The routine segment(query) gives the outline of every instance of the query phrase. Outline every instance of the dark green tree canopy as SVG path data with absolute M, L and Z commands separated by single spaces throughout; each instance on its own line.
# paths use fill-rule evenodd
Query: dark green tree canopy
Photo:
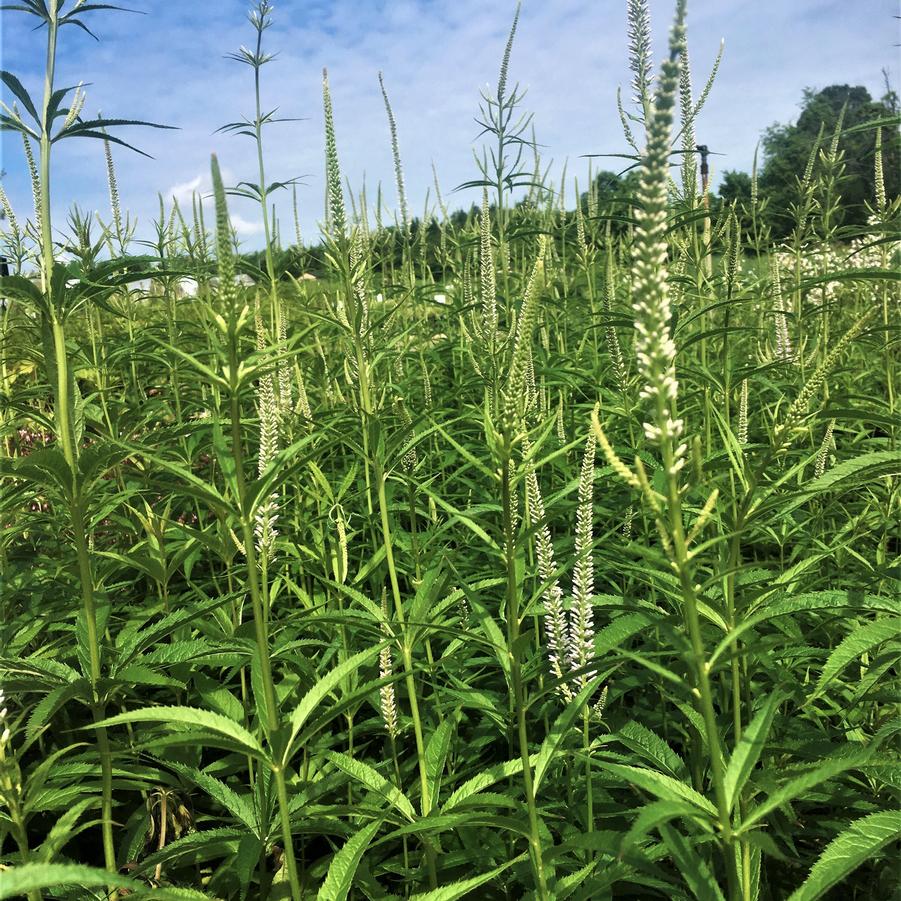
M 873 204 L 875 196 L 874 168 L 876 128 L 861 127 L 882 120 L 883 162 L 886 192 L 890 201 L 901 192 L 901 144 L 897 125 L 898 97 L 890 90 L 879 100 L 874 100 L 863 86 L 832 85 L 819 91 L 808 89 L 804 92 L 801 112 L 796 123 L 770 126 L 762 138 L 763 164 L 760 179 L 760 195 L 771 197 L 770 210 L 780 212 L 782 219 L 775 213 L 772 225 L 777 236 L 790 226 L 785 213 L 798 197 L 798 184 L 822 128 L 822 146 L 827 147 L 843 109 L 845 109 L 839 148 L 844 152 L 844 175 L 840 187 L 845 225 L 859 225 L 867 220 L 867 203 Z

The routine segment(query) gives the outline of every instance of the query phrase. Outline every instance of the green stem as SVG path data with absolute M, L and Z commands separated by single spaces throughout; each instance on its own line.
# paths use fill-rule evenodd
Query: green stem
M 251 513 L 248 508 L 241 436 L 241 416 L 239 392 L 239 370 L 237 336 L 232 330 L 229 345 L 229 374 L 232 451 L 234 461 L 243 540 L 247 563 L 247 578 L 253 611 L 255 635 L 266 709 L 266 732 L 270 745 L 280 732 L 280 720 L 270 661 L 268 634 L 268 618 L 260 582 Z M 285 864 L 294 901 L 300 899 L 301 891 L 291 833 L 290 814 L 284 768 L 282 762 L 272 762 L 271 767 L 276 779 Z
M 509 433 L 505 438 L 501 475 L 504 541 L 506 570 L 506 611 L 510 668 L 519 747 L 523 768 L 523 783 L 528 813 L 530 833 L 529 844 L 537 897 L 541 901 L 550 898 L 544 867 L 542 846 L 529 750 L 526 716 L 525 694 L 522 673 L 520 641 L 520 621 L 519 604 L 520 590 L 517 579 L 515 553 L 516 538 L 513 522 L 513 499 L 510 491 L 511 457 Z
M 683 613 L 691 646 L 694 681 L 693 693 L 705 724 L 708 754 L 721 834 L 721 840 L 729 885 L 729 897 L 738 899 L 739 881 L 733 849 L 733 838 L 731 820 L 725 785 L 725 773 L 723 753 L 720 741 L 709 675 L 710 670 L 704 646 L 698 610 L 696 589 L 682 521 L 681 497 L 676 475 L 674 471 L 675 455 L 672 437 L 662 442 L 663 467 L 667 475 L 666 481 L 668 522 L 673 554 L 673 562 L 679 578 L 683 603 Z M 658 421 L 663 421 L 667 413 L 663 401 L 659 399 Z
M 587 705 L 583 708 L 583 750 L 586 756 L 585 765 L 586 793 L 587 793 L 586 814 L 586 830 L 589 834 L 594 831 L 593 795 L 592 772 L 592 765 L 590 753 L 590 737 L 589 733 L 590 717 L 590 711 Z
M 93 578 L 84 527 L 84 512 L 78 483 L 77 450 L 70 408 L 74 400 L 69 394 L 69 375 L 63 314 L 54 305 L 51 290 L 54 261 L 52 238 L 50 198 L 50 161 L 51 143 L 49 111 L 54 89 L 54 76 L 57 44 L 59 0 L 49 0 L 48 34 L 40 146 L 40 224 L 43 285 L 49 312 L 56 367 L 56 393 L 54 414 L 64 456 L 71 472 L 72 483 L 70 502 L 70 511 L 78 559 L 82 598 L 89 649 L 93 717 L 95 722 L 101 721 L 105 716 L 98 689 L 101 673 L 101 663 L 93 589 Z M 104 861 L 107 870 L 115 872 L 116 864 L 112 825 L 112 765 L 107 730 L 101 727 L 97 732 L 97 745 L 101 766 L 102 788 L 101 808 Z
M 431 802 L 425 756 L 425 748 L 421 717 L 419 708 L 413 671 L 412 648 L 406 628 L 406 620 L 394 558 L 385 487 L 385 475 L 382 470 L 380 461 L 374 461 L 375 478 L 377 483 L 378 502 L 382 529 L 382 534 L 397 620 L 402 634 L 401 649 L 405 673 L 405 682 L 409 699 L 415 739 L 421 792 L 422 816 L 427 817 L 431 810 Z M 425 839 L 425 846 L 430 885 L 432 889 L 437 888 L 437 875 L 434 848 L 429 841 Z
M 80 497 L 77 493 L 71 504 L 71 517 L 78 563 L 88 647 L 92 698 L 91 706 L 94 723 L 101 722 L 105 717 L 105 706 L 99 694 L 99 684 L 102 674 L 102 668 L 93 585 L 93 576 L 84 526 L 84 508 Z M 117 869 L 113 834 L 112 805 L 112 761 L 107 728 L 97 728 L 97 745 L 101 768 L 101 803 L 102 837 L 105 868 L 113 872 Z

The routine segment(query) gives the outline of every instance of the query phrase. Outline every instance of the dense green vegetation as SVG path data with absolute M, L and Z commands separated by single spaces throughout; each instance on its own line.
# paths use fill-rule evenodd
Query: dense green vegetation
M 79 90 L 57 89 L 52 68 L 67 24 L 84 25 L 103 4 L 20 0 L 46 27 L 48 71 L 42 102 L 5 71 L 4 85 L 17 99 L 0 124 L 23 135 L 35 185 L 36 217 L 27 225 L 5 201 L 4 249 L 15 273 L 4 279 L 0 359 L 0 898 L 419 899 L 893 899 L 898 889 L 898 605 L 901 574 L 897 376 L 899 362 L 897 120 L 854 93 L 812 97 L 801 126 L 767 135 L 763 171 L 716 204 L 700 189 L 692 126 L 711 85 L 695 96 L 684 60 L 685 0 L 679 0 L 667 58 L 653 77 L 646 2 L 628 0 L 634 103 L 622 115 L 637 167 L 628 177 L 589 173 L 574 212 L 543 176 L 509 71 L 517 21 L 505 48 L 496 90 L 483 96 L 486 151 L 474 184 L 484 191 L 480 209 L 415 223 L 407 212 L 397 126 L 384 93 L 397 173 L 398 221 L 389 228 L 361 195 L 348 211 L 340 168 L 341 118 L 323 78 L 329 213 L 322 247 L 280 249 L 265 170 L 266 0 L 252 9 L 253 48 L 235 55 L 257 78 L 257 111 L 241 126 L 259 146 L 259 177 L 239 190 L 258 199 L 268 242 L 258 256 L 237 256 L 226 192 L 214 157 L 215 218 L 162 206 L 153 248 L 137 247 L 118 199 L 113 162 L 118 119 L 84 120 Z M 65 231 L 50 216 L 51 151 L 61 136 L 104 140 L 114 215 L 103 232 L 74 209 Z M 797 148 L 790 195 L 773 189 L 776 143 Z M 815 120 L 821 101 L 832 112 L 822 134 Z M 673 140 L 686 151 L 671 170 Z

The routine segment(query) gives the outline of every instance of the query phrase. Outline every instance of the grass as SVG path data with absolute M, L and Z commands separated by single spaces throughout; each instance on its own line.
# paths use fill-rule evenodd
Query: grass
M 0 321 L 0 898 L 431 898 L 891 899 L 897 890 L 899 485 L 897 201 L 877 191 L 866 230 L 841 228 L 841 124 L 814 149 L 799 183 L 792 236 L 778 246 L 764 227 L 760 200 L 710 216 L 690 154 L 670 180 L 670 147 L 690 130 L 711 84 L 695 99 L 684 64 L 685 2 L 678 3 L 667 59 L 652 83 L 646 4 L 630 2 L 630 51 L 637 105 L 623 117 L 643 175 L 636 197 L 606 208 L 593 194 L 573 213 L 545 177 L 509 74 L 518 15 L 504 50 L 497 89 L 481 103 L 488 144 L 479 168 L 482 209 L 454 225 L 441 202 L 428 227 L 413 228 L 404 199 L 399 227 L 386 227 L 362 194 L 347 208 L 339 154 L 340 122 L 323 75 L 327 168 L 326 277 L 310 282 L 281 273 L 266 176 L 265 35 L 273 10 L 263 1 L 250 14 L 256 49 L 235 54 L 256 80 L 255 117 L 224 127 L 255 139 L 260 180 L 237 191 L 258 200 L 268 239 L 258 268 L 236 254 L 217 160 L 212 161 L 216 219 L 162 207 L 151 252 L 136 255 L 132 221 L 120 210 L 113 161 L 118 120 L 82 120 L 78 93 L 53 93 L 59 30 L 96 10 L 22 0 L 47 27 L 48 70 L 42 105 L 4 74 L 19 103 L 2 121 L 33 147 L 36 215 L 26 228 L 6 202 L 7 305 Z M 58 135 L 105 140 L 113 218 L 98 237 L 77 209 L 70 217 L 63 261 L 49 209 L 52 146 Z M 400 197 L 402 133 L 381 80 Z M 178 291 L 185 277 L 197 284 L 196 298 Z M 152 292 L 129 290 L 142 277 L 154 280 Z

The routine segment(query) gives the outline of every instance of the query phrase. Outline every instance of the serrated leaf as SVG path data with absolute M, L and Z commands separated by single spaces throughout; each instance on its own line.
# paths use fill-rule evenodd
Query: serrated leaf
M 696 806 L 683 802 L 658 800 L 644 806 L 640 811 L 629 830 L 623 838 L 621 854 L 626 852 L 643 839 L 648 833 L 675 818 L 680 818 L 684 817 L 697 819 L 698 813 Z
M 412 896 L 411 901 L 456 901 L 493 879 L 510 867 L 525 859 L 525 855 L 521 855 L 485 873 L 423 893 L 419 893 Z
M 455 726 L 455 720 L 446 717 L 439 725 L 435 731 L 429 738 L 426 746 L 425 757 L 426 770 L 430 801 L 433 808 L 437 805 L 441 781 Z
M 901 811 L 880 811 L 855 821 L 826 847 L 812 868 L 805 882 L 790 896 L 789 901 L 815 901 L 867 860 L 874 856 L 887 844 L 901 838 Z
M 745 832 L 775 809 L 808 792 L 812 788 L 848 770 L 857 768 L 865 764 L 873 754 L 873 747 L 869 746 L 863 749 L 856 749 L 849 754 L 828 760 L 810 771 L 789 780 L 785 785 L 773 792 L 762 802 L 748 813 L 738 831 L 739 834 Z
M 160 706 L 131 711 L 108 718 L 94 725 L 104 727 L 139 722 L 147 722 L 161 724 L 175 724 L 192 726 L 226 739 L 253 757 L 268 762 L 268 758 L 260 742 L 240 724 L 219 714 L 197 708 L 173 706 Z
M 706 862 L 698 855 L 697 848 L 684 836 L 674 828 L 662 824 L 657 826 L 662 838 L 683 878 L 697 901 L 724 901 L 724 896 Z
M 764 747 L 776 712 L 782 697 L 781 693 L 774 691 L 769 697 L 763 706 L 743 732 L 741 738 L 730 759 L 724 777 L 724 784 L 729 812 L 731 812 Z
M 407 819 L 413 821 L 417 818 L 412 804 L 405 794 L 371 766 L 340 752 L 326 751 L 326 758 L 343 772 L 350 776 L 366 788 L 378 794 Z
M 86 888 L 110 885 L 134 890 L 142 888 L 141 884 L 118 875 L 93 867 L 69 864 L 29 863 L 22 865 L 3 869 L 0 873 L 0 901 L 19 897 L 30 892 L 44 890 L 66 885 L 78 885 Z
M 442 807 L 442 812 L 446 813 L 486 788 L 521 771 L 524 763 L 520 757 L 491 767 L 468 780 L 454 791 Z M 533 755 L 532 760 L 533 765 L 537 755 Z
M 598 761 L 597 766 L 614 774 L 664 800 L 679 801 L 686 801 L 716 819 L 717 811 L 713 804 L 686 783 L 647 768 Z
M 675 778 L 683 778 L 686 774 L 686 766 L 681 757 L 661 738 L 649 729 L 636 721 L 629 721 L 614 734 L 616 738 L 636 753 L 656 766 L 658 770 L 664 771 Z
M 554 723 L 535 758 L 533 782 L 535 796 L 538 796 L 540 786 L 559 748 L 567 736 L 572 734 L 572 727 L 577 717 L 583 713 L 586 703 L 596 689 L 601 679 L 596 678 L 581 689 L 577 696 L 570 701 Z
M 28 92 L 17 77 L 12 73 L 3 69 L 0 73 L 0 78 L 6 86 L 22 104 L 33 118 L 38 126 L 40 127 L 41 120 L 36 108 Z
M 848 664 L 879 645 L 898 637 L 901 632 L 901 619 L 887 618 L 866 623 L 858 627 L 842 640 L 830 655 L 823 669 L 811 699 L 820 696 L 829 682 L 836 678 Z
M 250 800 L 237 794 L 233 789 L 220 780 L 209 774 L 195 768 L 173 761 L 169 761 L 165 764 L 196 785 L 210 797 L 224 807 L 230 814 L 243 823 L 252 832 L 259 838 L 260 826 L 254 806 Z
M 381 821 L 373 821 L 357 831 L 334 856 L 328 870 L 327 876 L 321 887 L 317 896 L 317 901 L 345 901 L 351 888 L 358 865 L 369 844 L 381 825 Z
M 345 677 L 376 656 L 380 649 L 379 645 L 357 653 L 341 663 L 317 681 L 295 708 L 291 716 L 291 732 L 283 757 L 283 763 L 288 764 L 294 751 L 293 744 L 296 737 L 310 716 L 326 697 Z

